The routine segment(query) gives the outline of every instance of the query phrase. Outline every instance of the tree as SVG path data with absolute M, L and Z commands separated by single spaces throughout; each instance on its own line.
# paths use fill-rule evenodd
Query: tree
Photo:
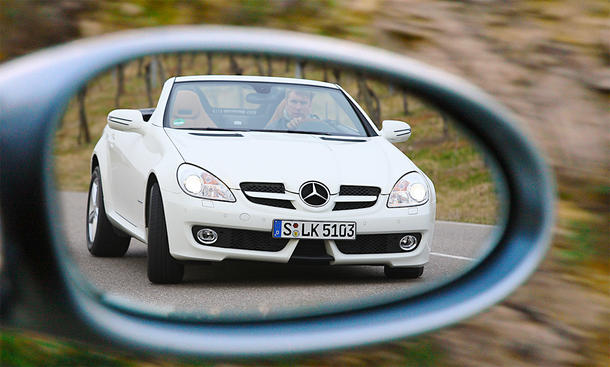
M 87 121 L 86 114 L 85 104 L 86 90 L 86 86 L 83 86 L 79 92 L 77 96 L 79 109 L 79 133 L 77 139 L 77 143 L 80 144 L 84 141 L 87 144 L 91 142 L 90 134 Z
M 364 101 L 365 106 L 367 110 L 371 116 L 373 121 L 377 124 L 381 122 L 381 108 L 380 101 L 378 97 L 372 89 L 367 85 L 366 80 L 362 75 L 357 75 L 358 95 L 358 99 Z
M 123 63 L 116 66 L 115 74 L 116 72 L 117 88 L 115 98 L 115 108 L 119 108 L 120 106 L 120 99 L 122 95 L 124 92 L 124 67 Z

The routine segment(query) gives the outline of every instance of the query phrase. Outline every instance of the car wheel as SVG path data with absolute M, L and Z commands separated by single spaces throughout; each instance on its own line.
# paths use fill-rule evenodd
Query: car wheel
M 160 190 L 158 184 L 154 184 L 151 188 L 149 202 L 148 252 L 148 277 L 151 282 L 159 284 L 170 284 L 179 283 L 182 279 L 184 271 L 184 265 L 175 260 L 170 254 L 164 210 Z
M 385 277 L 393 279 L 413 279 L 418 278 L 422 275 L 424 270 L 424 266 L 412 267 L 393 267 L 386 265 L 384 268 Z
M 97 166 L 92 173 L 89 189 L 86 221 L 87 245 L 89 251 L 93 256 L 100 257 L 119 257 L 124 255 L 128 249 L 131 238 L 114 227 L 107 217 L 105 210 L 100 170 Z

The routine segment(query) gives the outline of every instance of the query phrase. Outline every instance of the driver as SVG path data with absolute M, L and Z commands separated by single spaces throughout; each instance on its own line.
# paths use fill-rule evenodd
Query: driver
M 302 123 L 305 121 L 318 120 L 317 116 L 311 114 L 311 106 L 313 97 L 313 93 L 309 91 L 297 89 L 287 89 L 283 109 L 278 118 L 270 122 L 266 127 L 267 129 L 278 130 L 295 129 Z

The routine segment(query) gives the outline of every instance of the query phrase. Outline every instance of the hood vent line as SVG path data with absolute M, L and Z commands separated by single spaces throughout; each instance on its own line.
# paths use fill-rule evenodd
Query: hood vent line
M 243 137 L 243 135 L 239 133 L 188 133 L 191 135 L 200 136 L 219 137 Z

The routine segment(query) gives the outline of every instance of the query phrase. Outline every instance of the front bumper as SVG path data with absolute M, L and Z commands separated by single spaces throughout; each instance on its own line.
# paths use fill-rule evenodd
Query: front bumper
M 237 200 L 233 203 L 198 199 L 179 193 L 162 190 L 170 252 L 173 257 L 179 260 L 221 261 L 227 259 L 236 259 L 285 263 L 289 262 L 300 241 L 292 238 L 281 251 L 260 251 L 202 245 L 195 240 L 192 231 L 192 226 L 206 226 L 267 232 L 271 236 L 273 219 L 315 220 L 320 221 L 356 221 L 357 235 L 372 234 L 406 233 L 411 232 L 421 233 L 421 241 L 417 248 L 410 252 L 358 254 L 349 254 L 341 252 L 334 240 L 323 240 L 326 253 L 334 259 L 329 263 L 334 265 L 353 264 L 404 266 L 419 266 L 427 264 L 434 227 L 435 204 L 432 200 L 421 206 L 409 208 L 386 208 L 387 195 L 381 195 L 374 206 L 368 208 L 339 211 L 313 212 L 272 207 L 252 203 L 247 200 L 240 190 L 232 190 Z

